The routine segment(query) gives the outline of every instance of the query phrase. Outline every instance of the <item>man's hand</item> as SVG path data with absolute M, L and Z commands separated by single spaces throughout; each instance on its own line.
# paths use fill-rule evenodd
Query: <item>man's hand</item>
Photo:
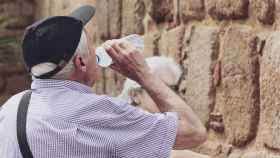
M 129 42 L 117 40 L 111 40 L 104 43 L 103 46 L 108 53 L 111 57 L 114 63 L 110 66 L 111 68 L 129 78 L 141 84 L 145 78 L 147 76 L 151 75 L 150 69 L 146 63 L 144 57 L 140 51 L 138 50 L 131 44 Z

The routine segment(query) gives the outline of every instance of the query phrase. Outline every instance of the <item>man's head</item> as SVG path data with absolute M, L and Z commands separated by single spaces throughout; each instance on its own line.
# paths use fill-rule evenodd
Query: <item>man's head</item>
M 165 84 L 171 87 L 173 87 L 177 85 L 180 78 L 182 74 L 182 72 L 179 65 L 175 63 L 173 59 L 172 58 L 162 57 L 151 57 L 146 59 L 146 61 L 151 70 L 153 74 L 160 78 Z M 159 110 L 156 105 L 152 99 L 148 94 L 139 84 L 134 81 L 127 79 L 125 82 L 123 90 L 119 96 L 121 98 L 127 100 L 131 103 L 137 106 L 139 106 L 148 111 L 153 112 L 159 112 Z
M 90 37 L 84 29 L 84 26 L 88 23 L 95 13 L 95 8 L 87 5 L 79 8 L 68 16 L 55 16 L 36 22 L 27 28 L 24 36 L 23 45 L 23 56 L 27 68 L 33 77 L 43 79 L 51 79 L 49 78 L 75 80 L 91 86 L 97 78 L 98 75 L 97 70 L 95 52 L 90 43 L 92 42 Z

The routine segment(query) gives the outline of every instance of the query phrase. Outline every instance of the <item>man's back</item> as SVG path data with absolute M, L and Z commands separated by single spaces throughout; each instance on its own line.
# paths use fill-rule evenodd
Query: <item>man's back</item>
M 90 87 L 71 81 L 45 80 L 35 80 L 32 85 L 32 93 L 27 120 L 27 135 L 29 144 L 34 157 L 46 158 L 49 157 L 89 157 L 102 158 L 125 157 L 168 157 L 174 143 L 176 134 L 176 117 L 173 113 L 163 114 L 149 114 L 132 107 L 125 102 L 105 96 L 99 96 L 92 93 Z M 18 147 L 16 136 L 16 115 L 18 104 L 23 92 L 10 99 L 4 106 L 0 113 L 0 137 L 1 141 L 0 148 L 0 154 L 7 158 L 21 157 Z

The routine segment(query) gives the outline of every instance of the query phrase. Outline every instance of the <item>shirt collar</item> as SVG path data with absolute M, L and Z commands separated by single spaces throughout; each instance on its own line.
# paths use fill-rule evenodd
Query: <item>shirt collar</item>
M 90 87 L 75 81 L 65 80 L 46 79 L 33 79 L 33 81 L 31 85 L 31 89 L 35 89 L 48 88 L 68 88 L 72 90 L 77 91 L 84 93 L 93 93 L 92 88 Z

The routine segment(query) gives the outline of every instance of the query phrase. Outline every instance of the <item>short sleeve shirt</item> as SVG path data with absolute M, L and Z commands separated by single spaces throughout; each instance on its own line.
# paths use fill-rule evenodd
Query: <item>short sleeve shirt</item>
M 175 142 L 177 123 L 177 114 L 172 112 L 152 114 L 130 105 L 125 101 L 104 95 L 97 95 L 92 92 L 91 88 L 77 82 L 72 81 L 50 80 L 41 80 L 35 79 L 31 85 L 32 93 L 27 120 L 27 138 L 34 158 L 117 158 L 168 158 Z M 19 102 L 24 92 L 14 96 L 5 103 L 0 113 L 0 157 L 11 158 L 22 158 L 20 153 L 16 137 L 16 114 Z

